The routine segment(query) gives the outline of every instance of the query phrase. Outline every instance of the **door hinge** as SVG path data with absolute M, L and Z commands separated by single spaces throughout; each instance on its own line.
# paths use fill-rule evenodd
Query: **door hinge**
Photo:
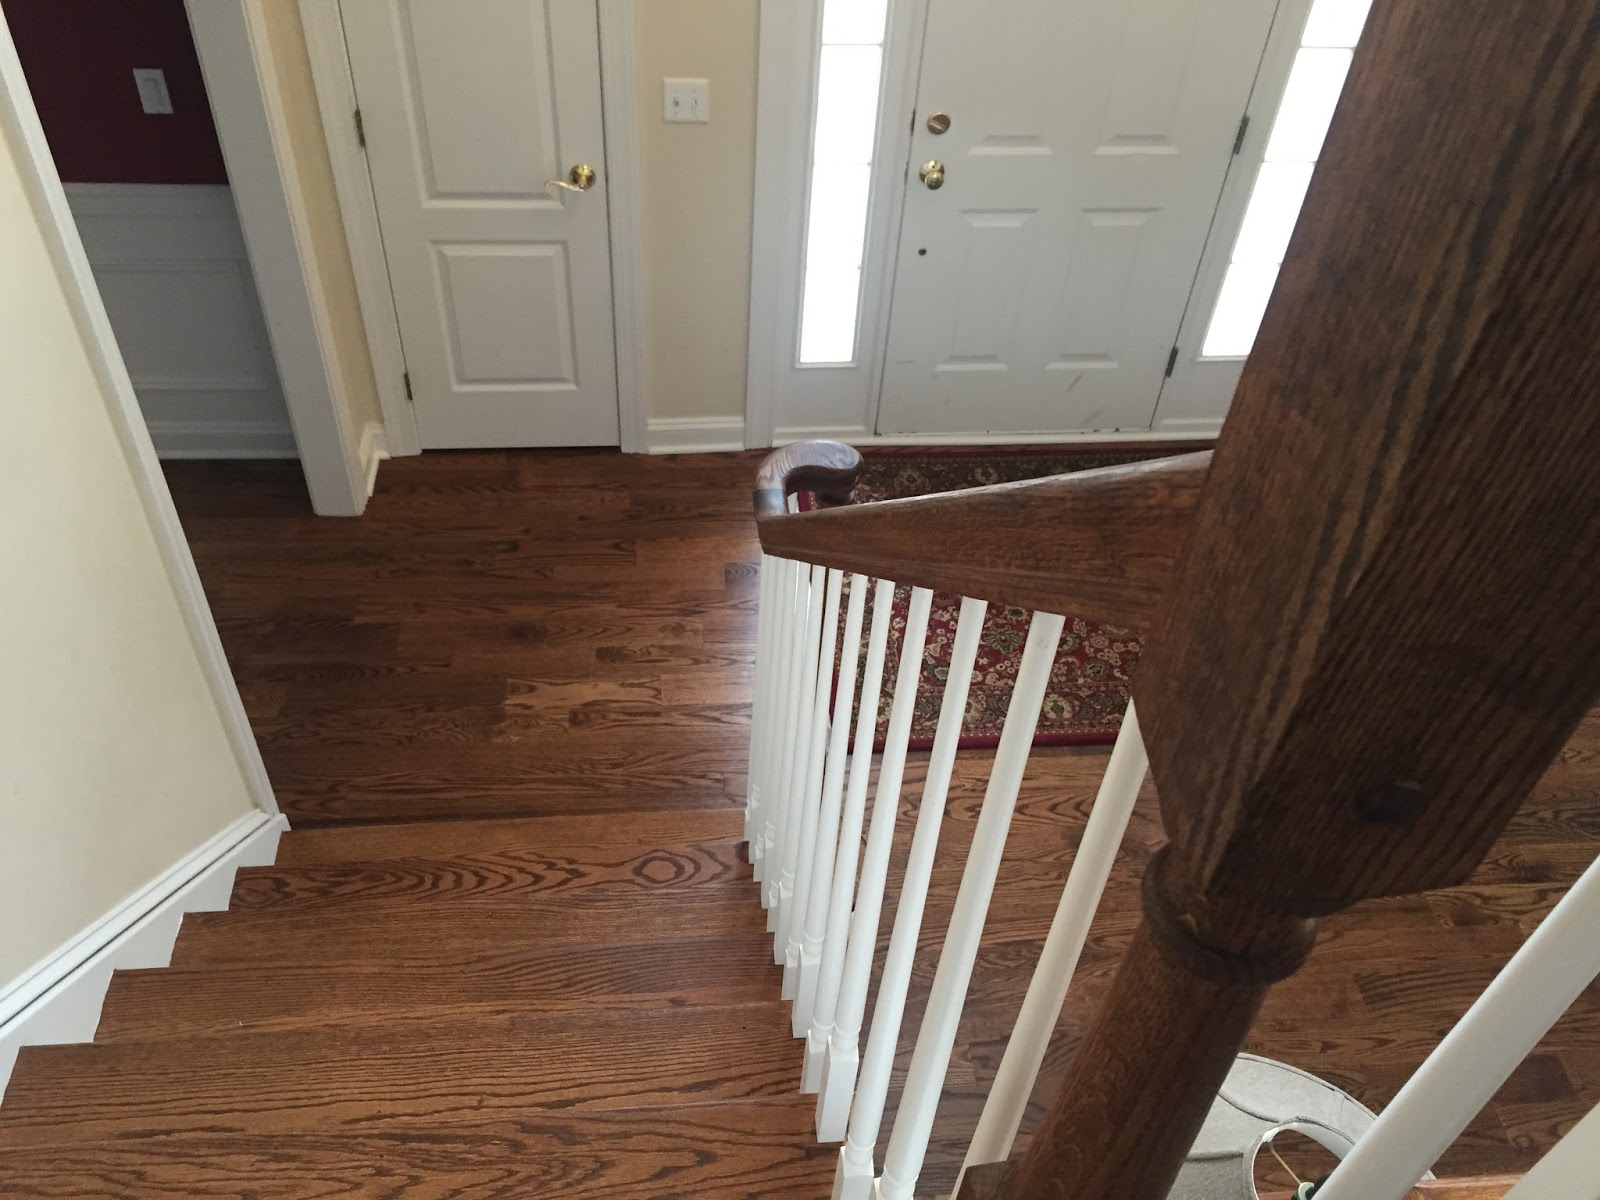
M 353 113 L 353 116 L 357 139 L 360 147 L 365 148 L 367 144 L 362 113 L 360 109 L 356 108 Z
M 1164 373 L 1164 377 L 1170 378 L 1173 374 L 1177 361 L 1179 350 L 1179 346 L 1175 345 L 1170 350 Z
M 1249 114 L 1245 114 L 1241 119 L 1232 148 L 1232 154 L 1236 156 L 1241 152 L 1250 120 Z
M 403 372 L 403 381 L 405 393 L 408 401 L 414 403 L 414 397 L 412 385 L 408 371 Z

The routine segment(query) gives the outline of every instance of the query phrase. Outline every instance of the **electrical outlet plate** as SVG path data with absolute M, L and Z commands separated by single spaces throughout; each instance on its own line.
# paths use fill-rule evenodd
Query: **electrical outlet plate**
M 669 123 L 709 123 L 709 81 L 703 78 L 663 78 L 663 120 Z
M 143 112 L 147 114 L 173 114 L 173 108 L 164 73 L 161 68 L 134 68 L 133 73 Z

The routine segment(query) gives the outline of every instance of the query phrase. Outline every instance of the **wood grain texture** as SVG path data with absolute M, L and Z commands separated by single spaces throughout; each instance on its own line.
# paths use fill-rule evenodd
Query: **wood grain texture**
M 506 1015 L 459 1021 L 440 1016 L 414 1021 L 297 1032 L 242 1032 L 169 1041 L 23 1048 L 0 1111 L 0 1156 L 23 1147 L 188 1132 L 271 1134 L 319 1130 L 439 1129 L 459 1122 L 489 1119 L 532 1120 L 541 1113 L 657 1107 L 691 1096 L 701 1103 L 766 1099 L 791 1104 L 797 1060 L 781 1002 L 707 1006 L 684 1011 L 614 1011 Z M 126 1093 L 139 1096 L 135 1106 L 119 1100 Z
M 750 455 L 645 459 L 598 452 L 431 454 L 386 464 L 369 515 L 356 522 L 312 519 L 293 464 L 168 464 L 173 486 L 253 721 L 275 732 L 266 749 L 282 799 L 300 827 L 282 839 L 278 863 L 240 884 L 253 907 L 191 917 L 179 938 L 177 969 L 119 974 L 105 1005 L 101 1034 L 127 1072 L 103 1073 L 81 1046 L 30 1051 L 33 1095 L 62 1118 L 53 1127 L 35 1115 L 0 1155 L 0 1192 L 29 1197 L 495 1198 L 553 1194 L 599 1200 L 678 1195 L 724 1198 L 826 1196 L 836 1151 L 812 1141 L 810 1099 L 797 1096 L 798 1044 L 778 1038 L 779 1095 L 708 1102 L 687 1056 L 651 1109 L 599 1107 L 614 1098 L 592 1092 L 564 1110 L 528 1079 L 525 1110 L 493 1054 L 501 1023 L 527 1022 L 509 1043 L 517 1056 L 600 1053 L 582 1027 L 541 1049 L 517 1038 L 590 1024 L 595 1013 L 696 1021 L 695 1013 L 772 1004 L 779 981 L 748 875 L 656 889 L 629 878 L 650 849 L 718 848 L 739 837 L 743 769 L 716 728 L 745 720 L 755 625 Z M 1303 970 L 1267 993 L 1247 1047 L 1316 1072 L 1381 1108 L 1600 846 L 1600 717 L 1590 717 L 1462 887 L 1372 902 L 1322 920 L 1319 945 Z M 1064 748 L 1034 753 L 1018 805 L 918 1195 L 949 1192 L 1009 1030 L 1104 765 L 1104 752 Z M 1600 1098 L 1600 990 L 1590 990 L 1440 1163 L 1441 1173 L 1466 1176 L 1522 1171 Z M 1145 787 L 1023 1124 L 1023 1148 L 1060 1090 L 1138 923 L 1141 871 L 1164 839 L 1154 786 Z M 890 1100 L 892 1117 L 993 754 L 958 757 Z M 578 542 L 633 543 L 633 564 L 532 562 L 478 576 L 499 541 Z M 686 795 L 630 783 L 621 764 L 647 739 L 707 754 Z M 345 1124 L 312 1128 L 250 1083 L 285 1037 L 310 1110 Z M 610 742 L 538 742 L 547 763 L 514 751 L 533 731 L 569 724 L 575 712 L 614 732 Z M 889 888 L 895 895 L 926 758 L 910 761 Z M 179 1082 L 158 1063 L 197 1063 L 199 1101 L 169 1128 Z M 576 800 L 540 783 L 580 753 L 589 780 Z M 451 1073 L 422 1086 L 405 1055 L 442 1045 Z M 496 702 L 488 722 L 481 702 L 504 680 L 541 681 Z M 405 747 L 391 784 L 368 785 L 394 745 Z M 550 863 L 584 868 L 569 888 L 551 888 Z M 703 654 L 704 664 L 643 649 L 677 644 Z M 369 1075 L 344 1044 L 376 1052 Z M 51 1093 L 56 1052 L 70 1092 Z M 397 675 L 436 682 L 388 690 Z M 498 1116 L 469 1112 L 481 1092 Z M 32 1106 L 13 1092 L 0 1115 Z M 140 1123 L 150 1087 L 157 1118 Z
M 1466 880 L 1600 693 L 1600 236 L 1600 4 L 1464 5 L 1438 0 L 1382 0 L 1373 7 L 1261 331 L 1245 368 L 1183 551 L 1156 618 L 1133 686 L 1169 837 L 1161 884 L 1043 1132 L 1002 1186 L 1006 1197 L 1157 1200 L 1166 1195 L 1273 974 L 1254 967 L 1299 954 L 1290 918 L 1310 919 L 1365 899 L 1439 888 Z
M 1370 896 L 1456 884 L 1471 871 L 1600 689 L 1600 353 L 1600 10 L 1591 4 L 1465 5 L 1434 0 L 1390 0 L 1375 5 L 1257 343 L 1245 368 L 1183 558 L 1133 684 L 1170 833 L 1208 886 L 1254 904 L 1315 914 Z M 1408 820 L 1365 818 L 1362 801 L 1399 783 L 1416 789 L 1420 809 Z M 1444 109 L 1436 97 L 1456 92 L 1465 67 L 1474 86 Z
M 768 553 L 934 589 L 1047 612 L 1079 615 L 1133 629 L 1148 629 L 1182 547 L 1210 461 L 1210 451 L 1025 481 L 795 514 L 765 515 L 758 522 L 763 549 Z

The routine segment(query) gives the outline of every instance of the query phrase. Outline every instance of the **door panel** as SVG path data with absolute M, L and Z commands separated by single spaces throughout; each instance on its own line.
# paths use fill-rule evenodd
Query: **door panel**
M 347 41 L 367 138 L 367 152 L 423 446 L 615 445 L 618 435 L 605 179 L 583 194 L 546 187 L 580 162 L 603 167 L 596 11 L 592 0 L 341 0 Z
M 1004 0 L 979 6 L 956 0 L 931 0 L 878 421 L 879 433 L 1040 432 L 1148 428 L 1164 371 L 1268 31 L 1276 0 L 1074 0 Z M 916 167 L 929 158 L 945 163 L 945 185 L 930 191 L 916 177 Z M 951 115 L 951 129 L 941 137 L 926 129 L 926 116 L 939 109 Z

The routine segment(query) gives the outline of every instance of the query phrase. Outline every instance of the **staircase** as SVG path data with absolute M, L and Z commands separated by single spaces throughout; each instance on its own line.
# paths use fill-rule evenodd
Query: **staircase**
M 811 1107 L 794 1096 L 795 1049 L 784 1025 L 759 910 L 751 902 L 737 812 L 684 810 L 619 821 L 613 814 L 296 831 L 283 837 L 277 866 L 240 871 L 230 911 L 186 917 L 170 969 L 118 973 L 94 1045 L 24 1049 L 0 1111 L 0 1191 L 8 1197 L 607 1196 L 825 1195 L 834 1154 L 810 1138 Z

